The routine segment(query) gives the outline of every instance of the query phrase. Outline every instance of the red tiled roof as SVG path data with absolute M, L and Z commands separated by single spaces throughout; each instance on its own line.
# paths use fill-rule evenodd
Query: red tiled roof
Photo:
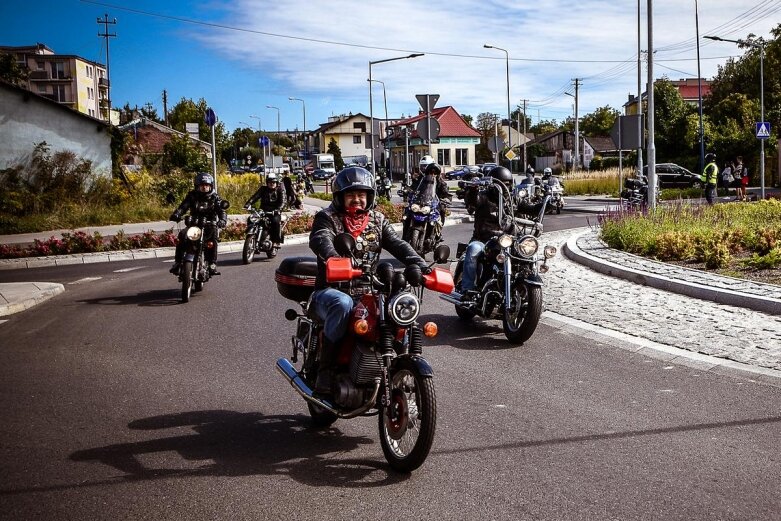
M 480 137 L 481 135 L 477 130 L 468 125 L 452 106 L 446 106 L 431 110 L 431 116 L 439 122 L 440 126 L 439 137 Z M 426 113 L 421 113 L 416 116 L 395 122 L 392 126 L 404 126 L 413 125 L 426 118 Z M 412 136 L 416 136 L 416 132 L 413 132 Z
M 698 100 L 699 98 L 697 85 L 681 85 L 677 87 L 679 92 L 681 96 L 684 100 Z M 705 98 L 710 92 L 710 85 L 703 83 L 702 86 L 702 97 Z

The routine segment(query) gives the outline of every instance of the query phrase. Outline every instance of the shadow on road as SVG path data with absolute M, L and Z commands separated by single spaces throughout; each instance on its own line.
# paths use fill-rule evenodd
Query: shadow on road
M 129 429 L 147 431 L 174 429 L 169 435 L 132 443 L 120 443 L 78 451 L 71 454 L 70 459 L 76 462 L 100 463 L 122 472 L 121 476 L 54 486 L 0 490 L 0 495 L 18 494 L 36 491 L 69 489 L 90 486 L 103 486 L 145 480 L 218 476 L 286 475 L 306 485 L 315 486 L 362 488 L 382 486 L 407 480 L 409 476 L 391 471 L 378 448 L 376 461 L 338 458 L 339 453 L 348 453 L 363 445 L 372 444 L 373 440 L 364 436 L 347 437 L 337 428 L 318 429 L 311 426 L 310 417 L 303 415 L 281 415 L 267 416 L 260 413 L 245 413 L 223 410 L 210 410 L 178 413 L 135 420 L 129 423 Z
M 145 307 L 169 306 L 179 304 L 181 297 L 181 287 L 173 287 L 168 289 L 159 289 L 142 292 L 135 294 L 116 296 L 111 296 L 89 299 L 78 300 L 77 302 L 81 303 L 101 305 L 133 305 Z
M 453 315 L 431 314 L 421 317 L 420 322 L 433 321 L 438 325 L 439 331 L 444 333 L 440 341 L 448 344 L 457 349 L 473 351 L 495 351 L 513 349 L 517 349 L 517 345 L 509 343 L 505 338 L 500 320 L 488 320 L 476 317 L 469 321 L 462 320 L 456 316 L 454 310 Z

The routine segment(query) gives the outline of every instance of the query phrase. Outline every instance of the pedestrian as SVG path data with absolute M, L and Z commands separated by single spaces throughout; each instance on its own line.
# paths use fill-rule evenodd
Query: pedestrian
M 719 173 L 716 161 L 716 155 L 713 153 L 708 153 L 705 157 L 706 166 L 705 166 L 701 175 L 701 180 L 705 187 L 705 198 L 709 205 L 714 204 L 716 196 L 718 175 Z
M 721 171 L 720 178 L 720 183 L 725 189 L 728 192 L 729 189 L 733 187 L 735 180 L 733 174 L 732 161 L 725 161 L 723 170 Z
M 747 190 L 749 179 L 748 171 L 743 162 L 742 156 L 736 156 L 735 166 L 733 170 L 735 177 L 740 180 L 740 186 L 738 194 L 738 200 L 744 201 L 748 201 Z
M 282 178 L 282 182 L 283 186 L 286 196 L 286 203 L 289 208 L 294 208 L 295 204 L 295 189 L 291 178 L 288 173 L 284 173 Z

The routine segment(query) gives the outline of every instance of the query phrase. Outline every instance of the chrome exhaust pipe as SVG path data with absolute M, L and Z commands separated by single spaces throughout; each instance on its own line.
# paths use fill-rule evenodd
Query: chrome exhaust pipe
M 449 294 L 440 294 L 439 297 L 445 301 L 453 304 L 460 305 L 461 303 L 462 294 L 454 291 Z
M 372 395 L 361 407 L 351 411 L 342 411 L 329 401 L 314 396 L 312 390 L 306 383 L 287 358 L 278 358 L 276 364 L 276 368 L 288 381 L 300 396 L 306 400 L 335 414 L 338 418 L 347 419 L 361 415 L 376 405 L 380 387 L 380 380 L 376 379 Z

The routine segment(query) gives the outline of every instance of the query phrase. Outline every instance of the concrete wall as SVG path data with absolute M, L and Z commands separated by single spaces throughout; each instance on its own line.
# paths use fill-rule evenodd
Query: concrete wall
M 49 145 L 50 153 L 67 150 L 71 151 L 79 158 L 91 160 L 94 174 L 111 177 L 111 140 L 106 124 L 98 120 L 21 89 L 0 83 L 0 169 L 12 167 L 27 162 L 35 146 L 44 141 Z

